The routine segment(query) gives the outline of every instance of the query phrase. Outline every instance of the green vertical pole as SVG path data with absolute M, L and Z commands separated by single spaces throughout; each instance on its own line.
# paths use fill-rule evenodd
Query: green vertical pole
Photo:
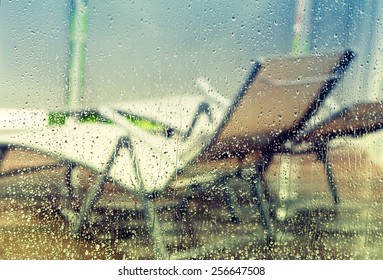
M 88 0 L 70 0 L 70 34 L 69 63 L 68 86 L 67 98 L 66 102 L 69 107 L 74 107 L 78 106 L 83 96 L 84 92 L 83 85 L 84 87 L 84 74 L 86 51 L 87 32 L 88 10 Z
M 311 0 L 297 0 L 296 13 L 295 18 L 293 39 L 292 48 L 292 55 L 300 55 L 309 53 L 310 49 L 311 33 L 311 9 L 312 7 Z

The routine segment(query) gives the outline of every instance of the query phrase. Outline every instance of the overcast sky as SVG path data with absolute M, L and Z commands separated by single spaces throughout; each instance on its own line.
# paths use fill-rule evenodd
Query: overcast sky
M 188 94 L 197 90 L 192 81 L 200 76 L 207 76 L 222 94 L 230 96 L 235 94 L 246 76 L 254 61 L 260 56 L 290 53 L 295 9 L 295 0 L 202 1 L 95 1 L 89 0 L 89 27 L 85 83 L 85 105 L 91 105 L 113 100 L 117 102 L 145 96 L 176 94 Z M 65 86 L 67 77 L 69 29 L 68 6 L 61 1 L 2 1 L 0 9 L 0 94 L 2 107 L 63 107 L 65 98 Z M 373 9 L 365 9 L 376 1 L 346 1 L 314 0 L 313 5 L 312 48 L 316 50 L 329 50 L 361 44 L 355 34 L 361 34 L 361 29 L 370 30 L 375 19 L 372 14 Z

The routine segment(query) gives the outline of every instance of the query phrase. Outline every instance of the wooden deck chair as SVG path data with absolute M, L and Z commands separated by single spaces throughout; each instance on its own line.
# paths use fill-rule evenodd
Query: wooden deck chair
M 166 106 L 162 107 L 157 102 L 151 107 L 148 102 L 122 110 L 117 106 L 98 108 L 98 113 L 115 125 L 106 124 L 77 124 L 69 123 L 63 127 L 41 129 L 19 133 L 7 133 L 0 135 L 0 143 L 9 143 L 33 148 L 77 164 L 86 166 L 100 174 L 98 180 L 91 188 L 79 212 L 74 214 L 74 231 L 79 234 L 83 229 L 95 204 L 101 196 L 107 178 L 111 178 L 123 188 L 141 194 L 146 224 L 153 237 L 156 257 L 161 259 L 170 257 L 161 238 L 161 229 L 156 218 L 156 211 L 150 195 L 154 192 L 161 192 L 171 185 L 198 184 L 202 182 L 222 182 L 231 176 L 240 176 L 250 183 L 254 201 L 259 210 L 268 242 L 274 237 L 269 211 L 269 206 L 263 195 L 265 187 L 264 174 L 273 155 L 281 151 L 285 142 L 294 137 L 314 114 L 342 76 L 354 56 L 352 50 L 332 55 L 321 55 L 317 54 L 303 57 L 279 57 L 267 59 L 255 64 L 244 84 L 232 102 L 219 96 L 211 87 L 201 86 L 206 90 L 205 95 L 199 100 L 193 97 L 187 101 L 179 100 L 173 104 L 175 99 L 163 100 Z M 133 115 L 151 119 L 165 127 L 166 133 L 156 133 L 136 126 L 125 117 Z M 235 211 L 229 206 L 234 221 L 236 219 Z M 204 81 L 200 79 L 200 84 L 204 85 Z
M 303 131 L 293 140 L 292 145 L 288 148 L 289 152 L 296 154 L 303 153 L 312 153 L 316 154 L 318 159 L 324 164 L 327 178 L 330 188 L 334 204 L 338 204 L 340 200 L 331 162 L 328 157 L 329 144 L 331 140 L 341 137 L 360 137 L 383 129 L 383 106 L 382 102 L 370 102 L 366 103 L 361 103 L 350 106 L 343 109 L 339 112 L 322 121 L 318 124 Z

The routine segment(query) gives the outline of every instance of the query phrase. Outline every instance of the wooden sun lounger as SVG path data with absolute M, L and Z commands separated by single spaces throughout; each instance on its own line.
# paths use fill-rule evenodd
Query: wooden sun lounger
M 312 153 L 316 154 L 318 159 L 324 164 L 328 182 L 334 203 L 338 204 L 340 200 L 331 162 L 328 157 L 329 144 L 331 140 L 341 137 L 359 137 L 381 130 L 383 127 L 383 106 L 382 102 L 369 102 L 365 103 L 360 103 L 343 109 L 336 114 L 330 116 L 318 124 L 297 135 L 296 139 L 292 139 L 292 146 L 285 150 L 286 151 L 294 154 L 305 153 Z

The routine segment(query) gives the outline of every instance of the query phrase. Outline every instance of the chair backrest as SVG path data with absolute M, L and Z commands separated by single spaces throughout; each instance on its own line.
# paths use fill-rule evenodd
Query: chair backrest
M 364 134 L 371 133 L 378 130 L 383 129 L 383 102 L 371 102 L 369 103 L 365 103 L 357 104 L 349 108 L 342 109 L 342 111 L 319 124 L 304 135 L 303 140 L 307 140 L 310 141 L 318 139 L 325 139 L 330 140 L 337 137 L 344 136 L 359 136 Z
M 278 57 L 264 60 L 256 64 L 227 115 L 220 131 L 216 136 L 215 140 L 202 157 L 219 158 L 226 154 L 239 155 L 249 154 L 255 151 L 269 148 L 273 143 L 282 141 L 301 128 L 316 111 L 341 77 L 344 71 L 354 56 L 352 51 L 328 55 L 315 54 L 303 57 Z

